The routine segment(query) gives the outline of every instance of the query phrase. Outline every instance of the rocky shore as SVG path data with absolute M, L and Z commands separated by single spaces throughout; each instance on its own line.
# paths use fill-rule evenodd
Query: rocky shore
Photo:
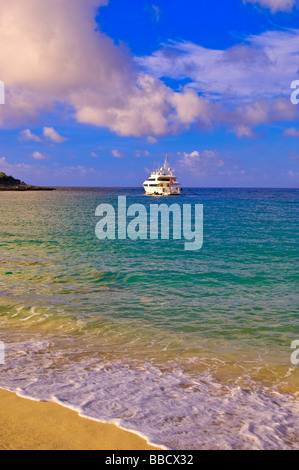
M 29 185 L 19 180 L 0 172 L 0 191 L 52 191 L 56 189 L 54 188 Z

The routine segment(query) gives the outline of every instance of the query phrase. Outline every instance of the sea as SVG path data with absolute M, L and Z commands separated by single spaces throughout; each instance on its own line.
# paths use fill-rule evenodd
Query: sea
M 55 402 L 77 411 L 81 416 L 110 423 L 143 436 L 148 442 L 166 449 L 187 450 L 252 449 L 299 449 L 299 351 L 298 290 L 298 225 L 299 189 L 185 189 L 183 195 L 173 198 L 157 198 L 145 195 L 142 188 L 59 188 L 52 192 L 0 192 L 0 340 L 4 346 L 4 359 L 0 365 L 0 387 L 35 400 Z M 127 204 L 143 204 L 149 211 L 151 204 L 203 204 L 203 244 L 200 250 L 184 250 L 184 239 L 97 239 L 95 232 L 97 223 L 96 208 L 101 204 L 109 204 L 117 210 L 118 196 L 126 196 Z

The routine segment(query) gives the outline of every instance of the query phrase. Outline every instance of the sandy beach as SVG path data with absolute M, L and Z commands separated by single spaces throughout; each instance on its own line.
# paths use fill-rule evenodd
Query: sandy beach
M 0 390 L 0 450 L 150 450 L 155 448 L 150 446 L 138 435 L 119 429 L 116 425 L 101 423 L 80 417 L 77 413 L 54 403 L 40 402 L 22 398 L 11 392 Z

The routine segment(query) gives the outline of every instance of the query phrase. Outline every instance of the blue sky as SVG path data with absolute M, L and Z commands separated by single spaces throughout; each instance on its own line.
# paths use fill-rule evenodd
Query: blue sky
M 67 186 L 141 186 L 149 171 L 168 154 L 183 186 L 211 187 L 298 187 L 299 131 L 298 106 L 291 103 L 291 82 L 299 79 L 299 3 L 295 0 L 213 0 L 170 0 L 129 0 L 55 0 L 51 2 L 43 0 L 3 0 L 0 10 L 0 78 L 6 86 L 6 104 L 0 106 L 0 169 L 33 184 Z

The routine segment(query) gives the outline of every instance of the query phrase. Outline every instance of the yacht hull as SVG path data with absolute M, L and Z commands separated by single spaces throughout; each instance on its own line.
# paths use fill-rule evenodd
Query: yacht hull
M 181 194 L 181 190 L 169 191 L 161 191 L 157 190 L 157 189 L 153 191 L 154 190 L 148 190 L 147 187 L 145 191 L 146 195 L 155 196 L 165 197 L 172 196 L 178 196 Z

